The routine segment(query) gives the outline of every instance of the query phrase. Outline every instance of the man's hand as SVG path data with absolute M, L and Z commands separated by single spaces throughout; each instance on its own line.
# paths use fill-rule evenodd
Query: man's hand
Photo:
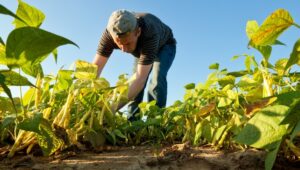
M 148 65 L 142 65 L 138 64 L 136 73 L 135 74 L 136 78 L 135 79 L 132 83 L 129 88 L 128 94 L 128 98 L 130 102 L 131 101 L 135 99 L 135 98 L 144 87 L 147 80 L 149 74 L 152 67 L 152 64 Z

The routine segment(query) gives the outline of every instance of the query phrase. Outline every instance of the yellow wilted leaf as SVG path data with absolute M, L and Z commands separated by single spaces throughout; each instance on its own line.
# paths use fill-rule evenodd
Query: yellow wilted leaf
M 246 106 L 245 113 L 247 117 L 251 117 L 251 115 L 252 115 L 256 112 L 271 104 L 278 99 L 276 98 L 278 97 L 272 97 L 270 98 L 264 99 L 260 101 L 250 104 Z

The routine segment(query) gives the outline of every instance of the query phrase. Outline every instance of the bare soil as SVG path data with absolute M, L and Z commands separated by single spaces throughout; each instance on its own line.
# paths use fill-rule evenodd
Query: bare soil
M 43 169 L 55 170 L 53 169 L 74 170 L 94 170 L 98 169 L 105 170 L 137 170 L 141 169 L 162 170 L 177 170 L 181 169 L 188 170 L 196 170 L 200 169 L 207 170 L 215 170 L 230 169 L 234 170 L 241 169 L 256 169 L 254 170 L 264 169 L 265 152 L 253 149 L 234 151 L 218 151 L 209 146 L 195 147 L 191 147 L 187 144 L 175 144 L 177 145 L 167 146 L 159 148 L 152 146 L 110 147 L 105 149 L 101 148 L 94 151 L 81 151 L 74 149 L 69 150 L 53 156 L 48 157 L 36 156 L 40 154 L 35 152 L 30 155 L 19 153 L 17 155 L 10 159 L 6 157 L 8 152 L 7 148 L 0 148 L 0 169 L 34 169 L 36 170 Z

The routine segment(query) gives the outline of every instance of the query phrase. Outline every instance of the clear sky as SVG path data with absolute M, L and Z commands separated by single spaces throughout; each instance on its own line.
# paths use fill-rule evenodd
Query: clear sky
M 153 1 L 147 0 L 143 1 L 139 0 L 44 0 L 23 0 L 27 3 L 36 7 L 44 12 L 46 18 L 41 28 L 65 37 L 79 45 L 79 49 L 71 45 L 62 46 L 58 48 L 58 62 L 56 65 L 52 56 L 43 62 L 44 70 L 45 74 L 56 73 L 60 67 L 68 68 L 75 61 L 79 59 L 91 62 L 96 52 L 97 45 L 101 35 L 107 24 L 108 18 L 113 11 L 119 9 L 125 9 L 138 12 L 149 12 L 157 16 L 164 22 L 172 28 L 178 43 L 176 57 L 168 75 L 168 81 L 169 85 L 168 94 L 168 105 L 172 104 L 175 100 L 182 99 L 185 93 L 184 84 L 204 82 L 211 71 L 207 68 L 210 64 L 218 62 L 221 68 L 228 68 L 229 71 L 237 71 L 245 68 L 242 59 L 231 61 L 231 59 L 234 55 L 245 54 L 255 55 L 260 62 L 261 56 L 255 50 L 247 48 L 248 40 L 245 31 L 246 22 L 249 20 L 256 20 L 260 25 L 267 16 L 277 9 L 282 8 L 288 10 L 296 23 L 300 25 L 300 0 L 202 0 L 195 0 L 177 1 L 171 0 Z M 116 82 L 118 75 L 125 73 L 132 74 L 133 57 L 127 54 L 115 50 L 104 70 L 102 76 L 109 80 L 112 85 Z M 286 44 L 286 46 L 274 46 L 270 61 L 276 61 L 276 59 L 289 56 L 294 44 L 300 37 L 300 29 L 292 27 L 279 37 L 280 41 Z M 12 22 L 13 18 L 9 16 L 0 15 L 0 35 L 5 41 L 9 33 L 13 28 Z M 0 0 L 0 3 L 15 13 L 17 7 L 17 0 Z

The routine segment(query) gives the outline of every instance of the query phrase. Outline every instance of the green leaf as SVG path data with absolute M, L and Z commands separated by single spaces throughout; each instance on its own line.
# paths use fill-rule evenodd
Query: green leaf
M 186 90 L 190 90 L 195 88 L 195 83 L 190 83 L 184 86 Z
M 57 49 L 54 49 L 52 52 L 55 62 L 56 63 L 57 63 L 58 51 Z
M 6 84 L 5 79 L 7 78 L 2 74 L 0 72 L 0 85 L 3 89 L 4 91 L 10 99 L 16 112 L 17 112 L 16 106 L 14 101 L 10 90 Z
M 28 118 L 24 120 L 18 124 L 18 128 L 22 129 L 26 131 L 30 131 L 38 133 L 40 133 L 39 127 L 40 123 L 43 118 L 43 115 L 41 113 L 37 113 L 32 117 Z
M 228 76 L 241 77 L 250 73 L 246 70 L 243 70 L 239 71 L 231 72 L 227 73 Z
M 89 63 L 85 61 L 79 60 L 76 61 L 76 66 L 75 77 L 79 79 L 96 79 L 97 75 L 98 69 L 97 65 Z
M 279 148 L 280 148 L 281 141 L 279 141 L 275 143 L 274 146 L 276 146 L 275 149 L 272 150 L 267 153 L 265 161 L 265 169 L 268 170 L 272 170 L 272 168 L 275 162 Z
M 16 119 L 15 115 L 10 115 L 6 116 L 4 119 L 3 117 L 0 123 L 0 132 L 4 129 L 13 124 L 14 124 L 14 123 Z
M 224 77 L 218 79 L 218 82 L 221 87 L 224 87 L 229 84 L 234 85 L 235 83 L 235 77 L 231 75 L 228 75 Z
M 2 5 L 0 3 L 0 13 L 5 15 L 9 15 L 15 18 L 20 20 L 21 21 L 25 23 L 24 21 L 12 12 L 8 9 Z
M 218 107 L 224 107 L 230 105 L 232 102 L 232 100 L 226 97 L 221 97 L 219 98 Z
M 0 64 L 6 65 L 6 61 L 5 46 L 2 44 L 0 44 Z
M 45 18 L 45 16 L 41 11 L 34 7 L 29 5 L 24 2 L 20 0 L 19 1 L 19 3 L 18 8 L 16 13 L 18 17 L 22 19 L 22 20 L 26 22 L 26 24 L 17 19 L 13 22 L 17 28 L 28 26 L 35 27 L 40 27 Z
M 283 58 L 278 60 L 277 61 L 275 64 L 275 69 L 277 73 L 279 76 L 283 76 L 285 74 L 285 70 L 288 60 L 289 59 Z
M 283 9 L 278 9 L 269 16 L 267 18 L 259 28 L 251 37 L 249 44 L 253 43 L 254 45 L 259 46 L 263 46 L 270 45 L 274 44 L 274 43 L 280 34 L 289 27 L 294 24 L 294 22 L 288 11 L 287 11 Z
M 249 43 L 250 46 L 251 44 L 251 46 L 259 51 L 268 62 L 268 60 L 271 54 L 272 48 L 271 46 L 262 46 L 256 45 L 252 43 Z M 259 26 L 257 22 L 253 20 L 247 22 L 246 31 L 248 37 L 251 41 L 251 37 L 259 30 Z M 278 42 L 280 41 L 275 41 Z M 249 71 L 248 67 L 247 68 Z M 249 64 L 250 66 L 250 63 Z M 247 64 L 246 65 L 247 67 Z
M 246 25 L 246 33 L 249 39 L 251 39 L 251 38 L 259 29 L 259 23 L 258 25 L 257 21 L 253 20 L 249 21 L 248 21 Z
M 34 100 L 34 96 L 36 89 L 32 87 L 31 89 L 30 87 L 29 91 L 28 89 L 22 99 L 23 103 L 23 106 L 26 106 L 30 104 L 30 102 L 33 102 Z
M 286 70 L 292 66 L 292 65 L 296 64 L 300 65 L 300 39 L 298 39 L 294 45 L 292 53 L 291 52 L 290 57 L 285 67 L 285 71 Z
M 300 131 L 300 121 L 298 121 L 298 122 L 293 130 L 291 134 L 291 138 L 290 136 L 292 142 L 292 140 L 293 140 Z
M 73 71 L 71 70 L 59 70 L 58 74 L 57 75 L 57 81 L 54 87 L 54 91 L 56 92 L 61 91 L 67 91 L 71 86 L 73 82 L 72 77 Z
M 43 114 L 41 113 L 36 113 L 31 117 L 26 119 L 19 123 L 18 126 L 19 128 L 27 131 L 31 131 L 36 133 L 39 145 L 41 147 L 43 152 L 45 156 L 49 156 L 62 147 L 64 143 L 62 139 L 59 138 L 55 135 L 50 123 L 45 119 L 43 118 Z
M 288 112 L 289 111 L 289 107 L 282 105 L 275 105 L 273 106 L 269 106 L 263 109 L 256 113 L 254 117 L 252 117 L 235 139 L 238 143 L 249 145 L 256 148 L 262 148 L 272 150 L 276 148 L 277 146 L 277 142 L 280 141 L 287 131 L 288 125 L 280 125 L 280 123 L 284 118 Z
M 4 83 L 7 85 L 16 86 L 34 86 L 27 78 L 20 75 L 20 74 L 10 70 L 0 70 L 0 75 L 2 75 L 4 79 Z
M 218 70 L 219 68 L 219 63 L 213 63 L 215 64 L 211 64 L 209 67 L 209 69 L 213 69 Z
M 1 37 L 0 38 L 0 44 L 5 45 L 5 44 Z
M 25 64 L 21 67 L 22 71 L 28 75 L 29 75 L 36 78 L 38 74 L 40 74 L 42 78 L 43 77 L 44 77 L 43 69 L 40 63 L 34 64 L 33 64 L 30 62 L 29 62 Z
M 67 44 L 72 44 L 78 47 L 75 43 L 65 38 L 38 28 L 30 27 L 24 27 L 13 30 L 9 35 L 7 41 L 6 47 L 6 51 L 7 65 L 11 67 L 15 66 L 20 67 L 25 64 L 29 62 L 33 63 L 46 55 L 50 53 L 59 46 Z

